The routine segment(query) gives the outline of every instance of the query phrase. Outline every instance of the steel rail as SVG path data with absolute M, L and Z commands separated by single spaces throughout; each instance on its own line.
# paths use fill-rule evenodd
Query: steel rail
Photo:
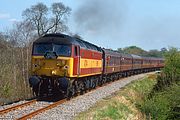
M 64 99 L 58 101 L 53 103 L 53 104 L 47 106 L 32 112 L 21 117 L 16 120 L 25 120 L 30 119 L 35 116 L 46 111 L 55 107 L 69 100 L 66 99 L 68 98 L 64 98 Z M 87 91 L 87 93 L 89 93 L 98 89 L 102 87 L 108 86 L 110 84 L 116 81 L 122 80 L 123 79 L 129 77 L 129 76 L 125 77 L 124 77 L 117 80 L 111 81 L 108 82 L 100 86 L 99 85 L 97 86 L 93 89 Z M 79 92 L 78 96 L 71 98 L 73 99 L 74 98 L 78 98 L 76 97 L 81 96 Z M 133 75 L 131 76 L 135 76 L 137 75 Z
M 38 114 L 50 109 L 51 109 L 67 101 L 66 99 L 62 99 L 62 100 L 56 102 L 43 108 L 42 108 L 30 113 L 19 118 L 16 120 L 26 120 L 31 118 Z
M 0 110 L 0 115 L 2 115 L 14 110 L 19 109 L 17 108 L 22 108 L 26 106 L 30 105 L 36 102 L 38 100 L 34 99 L 32 100 L 27 102 L 17 105 L 10 107 L 6 109 Z
M 38 115 L 38 114 L 53 108 L 69 100 L 66 99 L 68 98 L 65 98 L 52 104 L 45 107 L 32 112 L 17 119 L 18 120 L 25 120 L 30 119 L 35 116 Z M 112 81 L 111 81 L 100 86 L 95 86 L 97 87 L 91 90 L 88 90 L 87 94 L 89 91 L 89 93 L 98 89 L 102 87 L 104 87 L 116 81 L 123 79 L 124 78 L 120 78 L 120 79 Z M 73 98 L 75 98 L 79 96 L 81 96 L 79 92 L 78 94 L 79 95 Z

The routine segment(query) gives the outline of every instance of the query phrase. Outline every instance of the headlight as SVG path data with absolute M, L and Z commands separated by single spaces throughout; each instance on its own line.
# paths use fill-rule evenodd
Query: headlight
M 52 73 L 51 71 L 52 75 L 56 75 L 57 71 L 56 70 L 52 70 Z
M 69 68 L 68 64 L 67 66 L 66 64 L 64 67 L 65 70 Z

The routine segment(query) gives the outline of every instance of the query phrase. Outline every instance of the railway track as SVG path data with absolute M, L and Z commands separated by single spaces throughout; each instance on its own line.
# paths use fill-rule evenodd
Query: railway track
M 31 118 L 38 114 L 50 109 L 51 109 L 67 101 L 66 99 L 62 99 L 64 100 L 60 100 L 56 102 L 55 102 L 52 104 L 42 108 L 30 113 L 19 118 L 16 120 L 26 120 Z
M 31 118 L 39 114 L 40 113 L 44 112 L 45 111 L 53 108 L 69 100 L 65 99 L 61 99 L 63 100 L 60 100 L 56 102 L 54 102 L 54 103 L 43 108 L 37 110 L 26 115 L 22 116 L 23 117 L 16 119 L 19 120 L 26 120 Z M 114 81 L 110 81 L 112 82 L 109 82 L 101 86 L 98 86 L 94 89 L 88 91 L 91 92 L 98 89 L 99 88 L 106 86 L 112 83 Z M 78 93 L 78 97 L 80 94 L 81 93 Z M 123 78 L 118 79 L 120 80 Z
M 21 120 L 25 120 L 29 119 L 38 114 L 50 109 L 55 107 L 60 104 L 64 103 L 66 100 L 67 99 L 63 99 L 53 103 L 54 104 L 49 104 L 37 109 L 32 112 L 27 112 L 29 113 L 24 114 L 20 117 L 11 116 L 7 115 L 8 113 L 20 110 L 21 111 L 20 109 L 26 108 L 24 109 L 30 109 L 28 108 L 33 106 L 32 105 L 36 103 L 41 102 L 41 101 L 36 100 L 38 99 L 34 99 L 32 100 L 31 100 L 27 102 L 21 104 L 6 108 L 7 109 L 0 110 L 0 119 L 12 119 Z
M 22 116 L 23 117 L 16 118 L 16 120 L 26 120 L 31 118 L 45 111 L 53 108 L 67 101 L 67 99 L 63 99 L 61 100 L 60 100 L 44 107 L 36 110 L 27 114 Z M 37 99 L 33 99 L 33 100 L 17 105 L 4 109 L 0 111 L 0 116 L 1 116 L 8 113 L 9 112 L 16 110 L 20 108 L 28 107 L 29 106 L 39 101 Z M 110 83 L 107 83 L 101 86 L 97 86 L 95 89 L 89 90 L 92 91 L 93 91 L 99 88 L 107 85 L 113 82 L 108 82 Z M 78 96 L 80 95 L 79 93 Z
M 0 115 L 2 115 L 14 110 L 19 109 L 17 108 L 22 108 L 26 106 L 30 105 L 38 101 L 36 99 L 32 99 L 34 100 L 31 100 L 27 102 L 17 105 L 11 107 L 1 110 L 0 111 Z
M 26 120 L 31 118 L 41 113 L 43 113 L 43 112 L 53 108 L 67 101 L 68 100 L 64 98 L 64 99 L 58 101 L 53 103 L 53 104 L 48 105 L 42 108 L 36 110 L 27 114 L 22 116 L 22 117 L 17 118 L 16 120 Z M 27 107 L 31 105 L 36 102 L 38 102 L 37 99 L 33 99 L 35 100 L 28 101 L 28 102 L 13 106 L 6 109 L 0 111 L 0 116 L 12 111 L 16 110 L 20 108 Z M 109 84 L 113 83 L 112 82 L 108 82 L 110 83 L 107 83 L 101 86 L 98 86 L 94 89 L 88 91 L 92 91 L 91 92 L 101 87 L 106 86 Z M 80 94 L 79 92 L 78 97 Z
M 54 108 L 59 105 L 64 103 L 68 100 L 66 99 L 63 99 L 59 100 L 55 102 L 51 103 L 53 104 L 48 103 L 47 105 L 39 107 L 38 108 L 34 110 L 21 115 L 17 117 L 18 116 L 12 118 L 14 119 L 21 120 L 25 120 L 33 118 L 35 116 L 48 110 Z M 25 103 L 11 107 L 8 108 L 0 111 L 0 119 L 2 115 L 12 112 L 15 110 L 19 109 L 20 108 L 24 108 L 28 107 L 27 108 L 31 106 L 31 108 L 33 104 L 36 103 L 41 102 L 36 99 L 29 101 Z M 101 86 L 98 86 L 94 89 L 90 90 L 90 92 L 94 91 L 100 88 L 108 85 L 114 82 L 110 82 L 108 83 L 107 83 Z M 118 80 L 116 81 L 118 81 L 122 79 L 124 78 L 122 78 Z M 77 98 L 76 96 L 75 98 Z

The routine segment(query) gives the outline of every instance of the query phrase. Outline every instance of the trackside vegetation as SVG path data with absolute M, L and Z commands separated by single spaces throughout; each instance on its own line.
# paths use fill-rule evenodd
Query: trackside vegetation
M 166 59 L 164 68 L 161 75 L 157 77 L 157 83 L 154 87 L 151 92 L 148 96 L 144 101 L 144 103 L 139 106 L 141 107 L 139 107 L 142 112 L 144 112 L 149 119 L 157 119 L 162 120 L 171 119 L 176 120 L 180 119 L 180 75 L 180 52 L 175 48 L 171 48 L 165 55 L 165 59 Z
M 7 103 L 25 99 L 30 98 L 32 98 L 32 92 L 29 86 L 28 80 L 30 75 L 31 67 L 31 54 L 32 44 L 34 40 L 41 36 L 42 36 L 47 33 L 51 33 L 64 32 L 68 30 L 67 22 L 68 20 L 68 16 L 69 16 L 71 12 L 71 8 L 67 6 L 60 2 L 56 2 L 54 3 L 49 7 L 45 5 L 46 4 L 40 2 L 25 9 L 22 13 L 22 20 L 13 23 L 12 27 L 2 31 L 4 31 L 5 32 L 0 31 L 0 105 L 6 104 Z M 45 26 L 47 27 L 42 27 Z
M 180 52 L 175 48 L 170 48 L 168 52 L 165 55 L 166 60 L 166 64 L 161 73 L 159 74 L 153 74 L 149 75 L 145 78 L 137 81 L 135 81 L 125 87 L 119 91 L 108 97 L 99 102 L 94 106 L 87 111 L 80 113 L 76 118 L 76 120 L 81 120 L 85 119 L 94 120 L 102 120 L 106 119 L 111 120 L 128 120 L 126 119 L 133 120 L 169 120 L 179 120 L 180 118 L 180 62 Z
M 112 120 L 128 120 L 126 119 L 133 120 L 138 119 L 142 120 L 146 118 L 145 117 L 138 108 L 137 106 L 140 106 L 143 102 L 146 96 L 150 93 L 153 88 L 153 86 L 157 83 L 155 79 L 156 77 L 156 75 L 152 75 L 152 74 L 144 78 L 137 81 L 135 81 L 123 88 L 121 90 L 106 98 L 105 98 L 97 103 L 96 103 L 94 107 L 90 108 L 89 110 L 79 114 L 76 118 L 76 120 L 82 120 L 86 119 L 93 120 L 105 120 L 103 119 Z

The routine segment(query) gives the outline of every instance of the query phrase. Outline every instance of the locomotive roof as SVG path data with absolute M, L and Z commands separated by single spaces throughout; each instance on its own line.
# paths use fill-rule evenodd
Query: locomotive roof
M 37 43 L 41 44 L 39 43 L 49 43 L 64 44 L 73 44 L 77 45 L 79 44 L 75 41 L 77 40 L 75 40 L 71 37 L 67 35 L 61 34 L 48 34 L 44 35 L 45 36 L 38 38 L 35 42 L 34 40 L 35 45 Z
M 75 37 L 71 37 L 71 36 L 59 33 L 54 33 L 52 34 L 47 34 L 42 37 L 41 37 L 35 41 L 34 40 L 34 44 L 47 43 L 63 44 L 74 45 L 78 45 L 83 48 L 93 50 L 102 52 L 100 51 L 102 51 L 101 48 L 95 45 L 81 39 Z

